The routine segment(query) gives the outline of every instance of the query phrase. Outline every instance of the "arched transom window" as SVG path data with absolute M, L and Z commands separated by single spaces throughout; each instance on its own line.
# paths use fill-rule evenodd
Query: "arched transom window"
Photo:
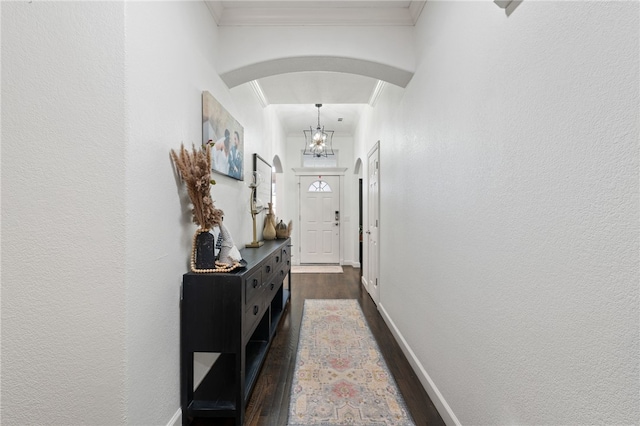
M 332 192 L 332 190 L 330 186 L 327 182 L 320 180 L 318 180 L 311 183 L 308 189 L 308 192 Z

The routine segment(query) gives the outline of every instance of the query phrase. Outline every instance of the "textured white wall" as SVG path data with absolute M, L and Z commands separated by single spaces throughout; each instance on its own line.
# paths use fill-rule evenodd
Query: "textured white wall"
M 197 226 L 191 222 L 190 203 L 183 184 L 177 179 L 169 154 L 170 150 L 179 148 L 181 142 L 188 146 L 201 144 L 201 92 L 207 89 L 243 125 L 245 133 L 245 172 L 252 170 L 252 154 L 257 151 L 264 159 L 273 156 L 272 142 L 279 130 L 276 124 L 267 124 L 268 113 L 262 109 L 247 84 L 229 91 L 215 72 L 218 34 L 210 14 L 204 2 L 127 2 L 126 14 L 127 88 L 128 123 L 131 139 L 127 152 L 127 278 L 128 418 L 129 424 L 165 424 L 179 407 L 179 297 L 182 274 L 187 271 L 192 239 Z M 251 217 L 248 212 L 249 190 L 245 183 L 219 174 L 212 174 L 217 184 L 211 188 L 216 207 L 225 211 L 225 223 L 239 249 L 252 239 Z M 197 356 L 196 380 L 205 373 L 211 361 L 211 356 Z
M 127 99 L 130 139 L 127 151 L 127 274 L 127 344 L 128 350 L 127 413 L 130 424 L 165 424 L 179 406 L 180 377 L 179 372 L 179 299 L 182 274 L 188 270 L 188 256 L 195 227 L 188 212 L 190 203 L 183 184 L 175 174 L 169 152 L 184 143 L 188 148 L 201 143 L 201 92 L 206 89 L 223 102 L 228 104 L 229 96 L 212 71 L 215 51 L 212 47 L 215 35 L 205 6 L 196 2 L 186 2 L 182 5 L 172 2 L 133 2 L 126 5 Z M 221 184 L 212 191 L 216 199 L 219 188 L 231 185 L 226 180 L 215 177 Z M 198 373 L 206 372 L 206 358 L 201 358 L 204 364 Z
M 427 2 L 418 26 L 419 66 L 401 101 L 391 92 L 381 98 L 378 109 L 367 112 L 369 123 L 381 122 L 381 211 L 381 304 L 462 424 L 637 424 L 640 420 L 638 293 L 638 228 L 639 6 L 637 2 L 524 2 L 508 17 L 491 2 Z M 369 147 L 377 137 L 363 128 L 359 145 Z
M 2 2 L 2 298 L 2 423 L 7 425 L 38 424 L 72 425 L 77 424 L 108 425 L 123 424 L 125 416 L 125 198 L 125 154 L 126 144 L 124 91 L 124 8 L 121 3 L 105 2 Z
M 2 207 L 3 259 L 2 298 L 2 424 L 167 424 L 179 408 L 179 299 L 182 274 L 187 271 L 193 232 L 188 197 L 169 156 L 170 149 L 201 142 L 201 92 L 208 89 L 245 127 L 245 170 L 251 170 L 252 152 L 267 158 L 279 153 L 273 142 L 282 132 L 278 123 L 268 122 L 269 118 L 247 85 L 229 91 L 215 71 L 217 30 L 203 2 L 2 2 L 2 177 L 4 181 Z M 212 193 L 217 206 L 225 210 L 226 224 L 240 248 L 251 239 L 250 215 L 246 209 L 249 191 L 243 183 L 218 174 Z M 201 356 L 202 371 L 211 359 Z

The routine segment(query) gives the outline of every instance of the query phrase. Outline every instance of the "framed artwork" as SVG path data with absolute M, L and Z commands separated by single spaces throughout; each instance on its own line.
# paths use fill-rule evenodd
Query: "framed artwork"
M 202 95 L 202 124 L 203 128 L 202 141 L 203 146 L 208 143 L 212 144 L 211 152 L 212 157 L 211 161 L 212 167 L 212 171 L 239 180 L 244 180 L 244 129 L 222 105 L 208 92 L 204 91 Z

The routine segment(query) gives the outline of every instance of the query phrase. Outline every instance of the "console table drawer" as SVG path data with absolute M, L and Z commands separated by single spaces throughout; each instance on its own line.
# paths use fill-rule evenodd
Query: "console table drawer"
M 276 269 L 276 255 L 273 255 L 268 258 L 263 267 L 263 276 L 266 281 L 275 271 Z
M 291 266 L 291 257 L 288 246 L 282 248 L 281 252 L 282 258 L 282 262 L 279 269 L 280 269 L 280 278 L 284 278 L 288 272 L 289 273 Z
M 269 295 L 266 299 L 270 302 L 273 298 L 273 296 L 277 291 L 282 283 L 282 281 L 278 278 L 277 278 L 267 283 L 265 291 L 265 293 Z
M 281 249 L 279 252 L 274 255 L 275 256 L 275 260 L 276 268 L 279 268 L 284 262 L 284 258 L 286 255 Z
M 263 297 L 259 297 L 253 302 L 247 305 L 245 312 L 244 318 L 243 335 L 246 336 L 251 334 L 259 321 L 263 316 L 265 309 Z
M 281 267 L 286 269 L 290 269 L 291 261 L 291 256 L 288 245 L 282 248 L 281 253 L 282 261 L 282 265 Z
M 259 291 L 262 287 L 263 282 L 262 275 L 262 270 L 258 268 L 258 270 L 245 279 L 245 303 L 248 305 L 255 296 L 261 292 Z
M 289 259 L 291 258 L 290 251 L 290 247 L 288 246 L 286 246 L 281 249 L 281 253 L 283 260 Z
M 276 280 L 283 280 L 289 272 L 290 270 L 290 266 L 286 265 L 282 265 L 278 272 L 278 276 L 277 276 Z

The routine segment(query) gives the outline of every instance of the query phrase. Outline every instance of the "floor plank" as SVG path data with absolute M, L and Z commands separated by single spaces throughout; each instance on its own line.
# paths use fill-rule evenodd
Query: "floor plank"
M 292 296 L 286 312 L 283 317 L 246 408 L 245 417 L 245 426 L 281 426 L 287 423 L 289 399 L 301 322 L 304 299 L 358 299 L 373 334 L 404 399 L 416 425 L 445 425 L 377 309 L 375 304 L 363 288 L 360 279 L 360 270 L 345 265 L 343 274 L 292 274 Z M 205 426 L 233 425 L 233 421 L 218 419 L 194 419 L 193 426 Z

